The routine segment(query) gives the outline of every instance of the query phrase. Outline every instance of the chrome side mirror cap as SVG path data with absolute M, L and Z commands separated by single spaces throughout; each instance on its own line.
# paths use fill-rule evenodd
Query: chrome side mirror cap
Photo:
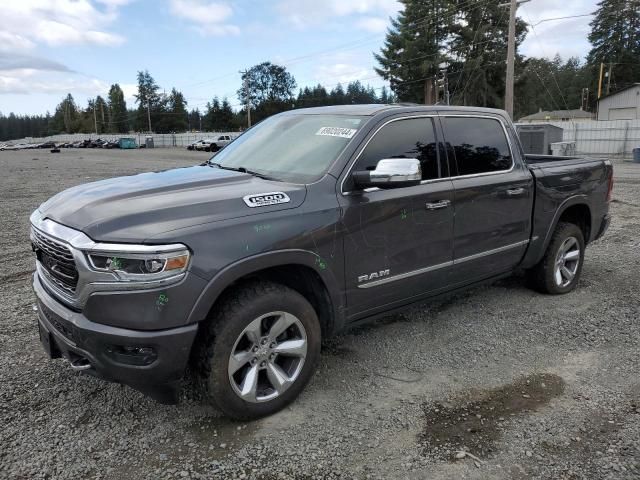
M 375 170 L 357 171 L 351 175 L 356 185 L 361 188 L 377 187 L 382 188 L 388 188 L 412 186 L 419 184 L 422 179 L 421 165 L 418 159 L 411 158 L 391 158 L 378 161 Z

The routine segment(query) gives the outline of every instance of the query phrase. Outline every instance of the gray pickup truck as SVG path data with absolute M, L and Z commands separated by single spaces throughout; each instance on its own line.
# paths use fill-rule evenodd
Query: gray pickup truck
M 188 365 L 205 397 L 231 417 L 247 419 L 274 413 L 296 398 L 313 374 L 320 356 L 321 340 L 345 328 L 407 306 L 522 271 L 532 286 L 542 292 L 562 295 L 578 285 L 587 244 L 600 237 L 608 227 L 613 171 L 608 160 L 524 155 L 512 123 L 502 110 L 408 105 L 358 105 L 295 110 L 274 116 L 251 128 L 204 165 L 88 183 L 63 191 L 40 206 L 31 216 L 31 241 L 37 258 L 33 284 L 37 300 L 39 337 L 50 358 L 64 357 L 75 370 L 132 386 L 164 403 L 177 401 L 177 391 Z

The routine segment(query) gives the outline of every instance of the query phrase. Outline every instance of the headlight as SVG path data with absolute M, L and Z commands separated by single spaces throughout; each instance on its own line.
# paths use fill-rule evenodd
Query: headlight
M 167 252 L 157 251 L 151 251 L 147 253 L 138 253 L 142 248 L 137 248 L 135 252 L 117 251 L 91 251 L 87 253 L 92 268 L 101 272 L 109 272 L 122 281 L 152 281 L 172 277 L 185 272 L 189 265 L 190 255 L 188 249 Z M 162 250 L 161 246 L 154 250 Z M 148 247 L 149 251 L 154 247 Z

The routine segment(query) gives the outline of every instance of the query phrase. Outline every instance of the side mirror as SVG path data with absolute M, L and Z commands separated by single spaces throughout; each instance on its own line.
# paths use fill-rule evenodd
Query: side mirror
M 377 187 L 382 188 L 404 187 L 418 185 L 422 179 L 421 163 L 416 159 L 412 158 L 392 158 L 390 159 L 383 159 L 378 162 L 375 170 L 357 171 L 352 173 L 352 177 L 356 185 L 361 188 Z

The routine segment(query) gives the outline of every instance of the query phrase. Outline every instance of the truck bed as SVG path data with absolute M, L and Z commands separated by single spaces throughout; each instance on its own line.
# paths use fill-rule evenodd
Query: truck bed
M 560 165 L 581 164 L 585 162 L 600 161 L 600 160 L 592 158 L 575 156 L 559 156 L 549 155 L 527 154 L 525 157 L 525 163 L 529 166 L 547 165 L 551 166 Z
M 608 210 L 607 195 L 612 166 L 608 160 L 592 158 L 544 155 L 525 155 L 525 162 L 534 179 L 535 189 L 535 199 L 533 211 L 532 241 L 528 253 L 528 261 L 524 262 L 526 267 L 538 261 L 544 252 L 549 237 L 553 232 L 558 219 L 558 214 L 567 200 L 578 199 L 588 206 L 590 218 L 598 222 L 590 226 L 590 235 L 585 235 L 587 243 L 598 235 L 601 228 L 601 221 Z

